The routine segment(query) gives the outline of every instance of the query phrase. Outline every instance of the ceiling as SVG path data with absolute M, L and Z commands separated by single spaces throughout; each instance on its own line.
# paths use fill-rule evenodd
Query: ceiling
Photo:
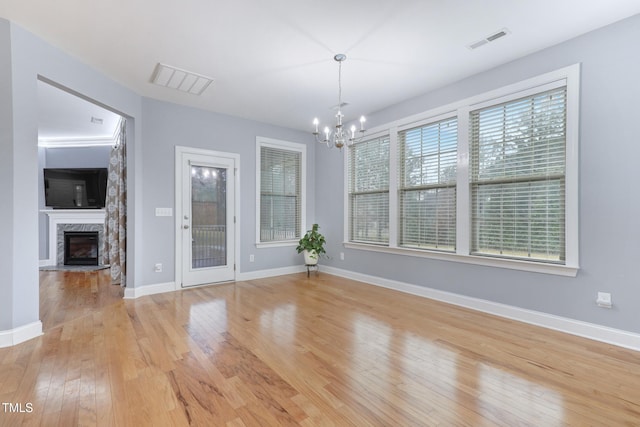
M 120 116 L 99 106 L 42 81 L 38 81 L 38 99 L 39 103 L 38 122 L 38 134 L 39 144 L 45 146 L 96 145 L 104 144 L 109 146 L 114 143 L 120 121 Z
M 337 104 L 337 63 L 332 59 L 335 53 L 345 53 L 348 58 L 343 64 L 343 101 L 349 104 L 344 110 L 347 121 L 491 68 L 630 16 L 640 13 L 640 0 L 396 0 L 392 1 L 370 0 L 238 0 L 225 2 L 218 0 L 111 0 L 102 2 L 70 0 L 1 0 L 0 16 L 14 22 L 143 96 L 302 130 L 311 130 L 313 118 L 317 116 L 323 124 L 334 120 L 332 107 Z M 150 79 L 158 62 L 214 78 L 201 97 L 152 84 Z M 474 50 L 467 46 L 505 28 L 508 35 Z

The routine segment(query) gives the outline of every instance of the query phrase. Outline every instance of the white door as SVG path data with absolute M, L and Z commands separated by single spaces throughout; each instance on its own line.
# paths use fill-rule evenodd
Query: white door
M 181 270 L 179 280 L 182 287 L 229 281 L 235 280 L 235 159 L 231 157 L 223 157 L 191 152 L 178 153 L 180 169 L 180 205 L 177 210 L 178 218 L 177 222 L 179 239 L 175 249 L 181 251 Z

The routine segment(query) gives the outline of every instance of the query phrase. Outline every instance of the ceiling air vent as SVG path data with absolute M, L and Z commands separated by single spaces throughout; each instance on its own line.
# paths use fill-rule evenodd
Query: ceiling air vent
M 158 63 L 154 71 L 151 81 L 155 84 L 196 95 L 201 95 L 213 81 L 213 79 L 202 75 L 184 70 L 164 64 Z
M 480 40 L 470 44 L 467 47 L 472 50 L 476 49 L 484 45 L 494 41 L 507 35 L 510 33 L 508 29 L 504 28 Z

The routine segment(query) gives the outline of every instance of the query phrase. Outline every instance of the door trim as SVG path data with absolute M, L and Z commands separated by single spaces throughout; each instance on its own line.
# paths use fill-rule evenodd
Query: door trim
M 183 258 L 181 241 L 182 237 L 182 223 L 181 219 L 183 215 L 182 208 L 182 175 L 181 177 L 183 155 L 188 154 L 201 155 L 229 159 L 233 159 L 235 167 L 234 176 L 235 191 L 234 200 L 235 221 L 234 246 L 234 261 L 236 267 L 234 273 L 234 282 L 239 274 L 240 238 L 240 223 L 241 219 L 240 210 L 240 155 L 236 153 L 223 152 L 184 146 L 175 146 L 174 189 L 174 229 L 175 233 L 174 248 L 175 259 L 174 270 L 174 281 L 176 290 L 186 289 L 182 286 L 182 264 Z M 189 287 L 205 286 L 209 286 L 210 284 L 205 285 L 198 285 Z

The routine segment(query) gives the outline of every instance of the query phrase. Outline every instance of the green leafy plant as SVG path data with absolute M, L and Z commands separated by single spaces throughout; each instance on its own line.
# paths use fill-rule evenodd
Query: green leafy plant
M 313 224 L 312 229 L 307 231 L 305 235 L 299 240 L 299 243 L 296 249 L 299 254 L 306 250 L 314 252 L 319 256 L 326 253 L 324 246 L 326 242 L 324 236 L 318 231 L 319 227 L 318 224 Z

